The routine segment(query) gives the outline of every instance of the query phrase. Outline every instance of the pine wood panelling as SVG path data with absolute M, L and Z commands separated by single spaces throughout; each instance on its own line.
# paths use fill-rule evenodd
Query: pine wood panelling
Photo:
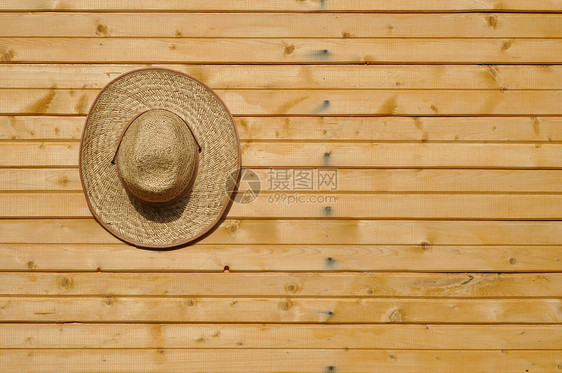
M 562 141 L 562 117 L 380 117 L 239 117 L 235 119 L 241 141 L 319 141 L 330 142 L 335 141 L 388 142 L 435 142 L 525 142 L 534 143 Z M 0 116 L 0 140 L 80 140 L 85 120 L 84 116 L 76 117 L 46 116 Z
M 297 348 L 320 349 L 364 348 L 389 349 L 455 349 L 488 350 L 533 349 L 552 350 L 562 342 L 562 327 L 553 325 L 416 325 L 411 324 L 357 325 L 241 324 L 117 324 L 21 324 L 0 324 L 0 343 L 7 348 L 22 349 L 37 348 L 87 348 L 91 349 L 134 348 L 190 348 L 204 349 L 225 348 L 243 349 L 248 348 Z
M 198 297 L 120 297 L 109 294 L 101 297 L 68 296 L 62 297 L 1 297 L 0 302 L 2 320 L 8 322 L 175 322 L 198 323 L 353 323 L 480 323 L 504 323 L 555 324 L 562 322 L 561 300 L 547 298 L 525 299 L 500 298 L 496 299 L 427 299 L 405 298 L 356 299 L 340 298 L 304 298 Z
M 340 168 L 337 172 L 338 177 L 336 190 L 329 193 L 368 192 L 441 192 L 464 193 L 468 192 L 479 193 L 562 193 L 562 170 L 468 170 L 446 169 L 348 169 Z M 5 168 L 0 170 L 0 192 L 13 191 L 82 191 L 80 180 L 78 168 Z M 264 169 L 252 169 L 267 189 L 274 170 Z M 312 169 L 313 175 L 317 175 L 323 169 Z M 288 174 L 294 176 L 294 170 L 290 170 Z
M 562 36 L 562 15 L 557 14 L 539 15 L 505 14 L 482 13 L 476 14 L 286 14 L 180 13 L 128 13 L 124 14 L 58 13 L 0 13 L 0 22 L 6 27 L 0 31 L 0 37 L 214 37 L 223 38 L 246 37 L 305 37 L 334 38 L 393 37 L 509 37 L 554 38 Z
M 229 217 L 236 219 L 305 218 L 323 219 L 330 218 L 367 219 L 453 219 L 558 220 L 562 219 L 562 195 L 538 194 L 513 195 L 497 194 L 492 195 L 470 194 L 346 194 L 331 195 L 325 193 L 269 192 L 260 194 L 253 202 L 246 204 L 234 203 L 228 213 Z M 79 218 L 92 216 L 82 192 L 56 193 L 23 193 L 0 193 L 0 218 L 23 218 L 27 217 L 50 218 Z
M 0 64 L 0 83 L 2 88 L 19 88 L 100 89 L 113 79 L 126 72 L 150 66 L 168 68 L 189 74 L 209 85 L 214 89 L 375 89 L 521 89 L 532 90 L 560 89 L 562 81 L 562 66 L 556 65 L 408 65 L 297 65 L 249 65 L 125 64 Z
M 33 244 L 0 244 L 1 271 L 75 271 L 198 272 L 251 271 L 349 271 L 355 272 L 374 271 L 409 271 L 454 272 L 470 271 L 487 272 L 517 272 L 560 271 L 561 247 L 544 244 L 523 245 L 518 243 L 507 246 L 457 245 L 436 245 L 423 240 L 418 244 L 365 244 L 361 245 L 344 243 L 351 238 L 322 229 L 326 222 L 315 225 L 316 231 L 305 221 L 292 224 L 307 227 L 306 236 L 300 234 L 298 240 L 312 242 L 303 244 L 240 244 L 241 241 L 252 241 L 250 235 L 217 234 L 190 248 L 190 251 L 173 251 L 165 255 L 141 250 L 121 244 L 79 243 Z M 104 242 L 116 242 L 115 238 L 105 231 L 93 234 L 85 230 L 75 232 L 85 237 L 81 242 L 94 239 Z M 526 222 L 519 231 L 541 234 L 545 230 Z M 394 223 L 395 231 L 409 229 L 411 222 Z M 36 235 L 26 240 L 52 240 L 52 236 L 44 234 L 39 237 Z M 480 231 L 499 229 L 493 225 L 481 224 Z M 71 233 L 72 224 L 61 225 L 57 228 Z M 456 227 L 452 224 L 439 223 L 443 230 Z M 505 222 L 502 227 L 506 232 L 515 227 Z M 266 242 L 276 235 L 272 233 L 259 239 Z M 455 238 L 433 236 L 437 240 L 451 240 Z M 260 228 L 267 228 L 267 224 L 255 224 Z M 465 236 L 470 236 L 471 231 L 463 231 Z M 66 236 L 60 241 L 75 239 Z M 492 242 L 491 238 L 485 237 L 486 242 Z M 468 225 L 454 222 L 461 227 Z M 280 225 L 289 222 L 275 222 Z M 56 229 L 45 223 L 48 228 Z M 299 234 L 293 229 L 292 234 Z M 463 282 L 470 280 L 468 276 Z
M 446 297 L 476 297 L 480 298 L 519 297 L 535 298 L 546 297 L 562 297 L 562 273 L 526 274 L 493 274 L 471 273 L 446 274 L 424 273 L 286 273 L 172 273 L 168 274 L 156 273 L 75 273 L 5 272 L 0 274 L 0 291 L 3 295 L 16 296 L 56 296 L 60 295 L 97 296 L 108 294 L 115 296 L 163 296 L 168 295 L 176 297 L 191 296 L 268 297 L 316 297 L 320 298 L 339 297 Z
M 345 220 L 331 219 L 320 222 L 312 220 L 239 220 L 227 219 L 215 230 L 200 242 L 217 245 L 229 244 L 260 245 L 276 244 L 315 245 L 395 245 L 414 245 L 417 250 L 431 249 L 435 245 L 560 245 L 559 237 L 562 233 L 562 221 L 434 221 L 412 220 L 392 221 L 370 220 Z M 65 243 L 81 244 L 116 243 L 120 242 L 108 233 L 92 219 L 0 219 L 0 236 L 5 244 L 18 243 L 53 244 Z M 558 258 L 559 252 L 554 251 L 552 258 Z M 134 254 L 143 252 L 133 249 Z M 559 246 L 552 249 L 559 251 Z M 270 249 L 264 248 L 266 252 Z
M 242 1 L 0 0 L 0 371 L 13 372 L 334 372 L 505 373 L 559 372 L 562 367 L 562 3 L 558 0 L 248 0 Z M 216 228 L 193 245 L 172 250 L 145 250 L 125 244 L 103 229 L 92 217 L 85 201 L 78 170 L 80 139 L 88 111 L 102 87 L 123 73 L 149 66 L 170 68 L 194 76 L 215 90 L 234 115 L 241 142 L 243 166 L 255 172 L 261 181 L 261 195 L 250 204 L 234 204 Z M 279 191 L 269 183 L 278 168 L 320 171 L 338 169 L 336 190 Z
M 559 351 L 524 350 L 504 351 L 390 350 L 381 350 L 269 349 L 258 350 L 252 349 L 239 350 L 227 349 L 204 350 L 198 349 L 104 349 L 32 350 L 28 349 L 4 350 L 0 356 L 0 366 L 11 366 L 22 371 L 47 372 L 59 372 L 69 366 L 73 367 L 73 372 L 88 373 L 92 371 L 107 373 L 137 372 L 140 365 L 144 372 L 172 371 L 177 372 L 199 372 L 203 371 L 213 373 L 236 372 L 245 373 L 249 369 L 257 373 L 287 371 L 299 373 L 303 372 L 342 371 L 356 373 L 374 370 L 392 373 L 418 372 L 423 373 L 444 373 L 452 371 L 460 373 L 470 373 L 474 372 L 493 373 L 499 370 L 506 373 L 518 373 L 523 368 L 536 369 L 543 372 L 556 372 L 560 363 Z
M 508 168 L 525 169 L 562 169 L 562 146 L 558 144 L 480 144 L 464 143 L 458 144 L 442 143 L 303 143 L 251 142 L 242 144 L 242 161 L 245 168 L 317 167 L 332 168 L 337 167 L 352 168 L 483 168 L 504 169 Z M 0 142 L 0 167 L 78 167 L 79 142 Z
M 186 2 L 182 0 L 173 0 L 162 3 L 156 3 L 150 0 L 134 0 L 125 2 L 121 0 L 105 0 L 93 2 L 89 0 L 76 0 L 71 2 L 62 0 L 21 0 L 16 3 L 6 0 L 1 0 L 0 9 L 5 10 L 37 11 L 41 10 L 58 11 L 69 11 L 86 10 L 90 12 L 107 11 L 172 11 L 176 10 L 187 11 L 231 12 L 246 11 L 258 12 L 287 11 L 295 12 L 320 11 L 343 11 L 347 12 L 364 11 L 368 12 L 387 11 L 416 11 L 420 12 L 443 11 L 452 12 L 497 11 L 545 12 L 562 12 L 562 7 L 557 0 L 536 0 L 532 2 L 525 0 L 480 0 L 476 2 L 472 0 L 428 0 L 421 3 L 415 0 L 395 0 L 391 2 L 383 0 L 332 0 L 328 1 L 314 0 L 292 1 L 254 0 L 232 3 L 225 3 L 220 0 L 198 0 Z
M 423 38 L 360 38 L 338 39 L 278 38 L 259 39 L 254 38 L 224 39 L 218 38 L 81 38 L 13 38 L 0 38 L 0 55 L 4 62 L 37 62 L 88 63 L 92 61 L 107 63 L 203 63 L 283 63 L 334 64 L 349 63 L 396 64 L 431 63 L 448 64 L 452 63 L 477 64 L 559 64 L 562 40 L 537 38 L 515 39 L 449 38 L 445 39 Z
M 562 109 L 558 104 L 562 99 L 562 90 L 537 91 L 537 90 L 516 91 L 486 90 L 386 90 L 382 91 L 362 90 L 229 90 L 216 90 L 234 115 L 307 115 L 324 116 L 367 115 L 384 116 L 401 115 L 418 116 L 455 115 L 459 116 L 482 115 L 516 115 L 521 116 L 562 115 Z M 98 93 L 96 90 L 36 89 L 0 89 L 0 114 L 50 114 L 85 115 Z

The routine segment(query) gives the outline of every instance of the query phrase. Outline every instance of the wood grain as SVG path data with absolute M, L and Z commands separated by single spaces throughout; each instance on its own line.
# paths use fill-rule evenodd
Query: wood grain
M 39 243 L 31 244 L 0 244 L 0 271 L 78 271 L 179 272 L 183 273 L 216 272 L 224 273 L 226 267 L 229 271 L 331 271 L 362 272 L 366 271 L 493 272 L 561 272 L 562 247 L 547 245 L 522 245 L 518 244 L 498 246 L 466 245 L 436 245 L 423 240 L 418 244 L 349 244 L 343 240 L 362 241 L 335 231 L 316 231 L 303 222 L 299 222 L 299 227 L 308 228 L 307 236 L 295 229 L 290 233 L 307 244 L 278 244 L 290 239 L 286 237 L 273 239 L 273 234 L 260 239 L 275 243 L 245 244 L 240 241 L 252 242 L 251 238 L 233 235 L 224 237 L 222 242 L 197 244 L 187 249 L 163 253 L 142 250 L 119 243 L 108 244 L 90 243 L 70 244 L 66 243 L 50 244 Z M 54 224 L 45 222 L 43 227 L 70 233 L 59 241 L 70 241 L 79 233 L 86 237 L 79 242 L 92 241 L 118 241 L 105 231 L 96 236 L 85 230 L 73 232 L 71 224 Z M 523 233 L 530 231 L 539 235 L 545 231 L 544 227 L 535 223 L 536 229 L 528 229 L 531 224 L 521 224 Z M 389 228 L 384 230 L 385 223 L 377 223 L 372 231 L 374 235 L 381 231 L 380 235 L 388 234 Z M 412 224 L 402 222 L 392 226 L 398 232 L 400 228 L 412 230 Z M 52 236 L 36 234 L 27 240 L 53 240 Z M 481 231 L 485 230 L 498 232 L 497 224 L 482 225 Z M 455 228 L 454 224 L 441 224 L 444 233 L 449 228 Z M 473 232 L 461 231 L 467 236 L 480 233 L 473 227 Z M 433 237 L 437 240 L 454 240 L 443 235 Z M 216 234 L 204 242 L 217 240 L 223 236 Z M 404 242 L 404 235 L 395 237 L 393 241 Z M 365 241 L 376 241 L 381 238 L 367 237 Z M 512 227 L 504 223 L 505 232 Z M 495 237 L 485 237 L 485 241 L 490 241 Z M 505 241 L 514 238 L 506 235 Z M 267 228 L 266 223 L 257 226 Z M 554 239 L 550 236 L 541 240 Z M 411 237 L 412 241 L 420 237 Z
M 409 38 L 317 39 L 294 38 L 246 39 L 184 38 L 0 38 L 0 55 L 5 62 L 89 63 L 93 61 L 107 63 L 195 63 L 199 64 L 220 63 L 295 63 L 318 64 L 334 63 L 403 64 L 451 63 L 476 64 L 558 64 L 561 56 L 562 40 L 530 38 L 526 39 L 491 39 L 457 38 L 438 39 L 426 38 L 413 39 Z
M 363 220 L 342 220 L 334 219 L 318 222 L 311 220 L 240 220 L 226 219 L 211 234 L 203 239 L 201 243 L 217 245 L 224 248 L 237 244 L 252 245 L 282 244 L 299 245 L 398 245 L 414 245 L 419 251 L 431 253 L 430 249 L 436 245 L 554 245 L 553 250 L 559 250 L 560 240 L 562 236 L 562 221 L 421 221 L 407 220 L 397 221 Z M 94 219 L 31 219 L 0 219 L 0 239 L 2 243 L 43 244 L 82 244 L 121 243 L 117 239 L 104 230 Z M 93 255 L 96 251 L 92 250 L 89 254 Z M 133 250 L 139 254 L 144 251 Z M 88 244 L 82 248 L 87 250 Z M 271 248 L 263 248 L 266 252 Z M 561 255 L 554 251 L 553 255 Z M 266 262 L 264 266 L 273 264 Z
M 556 38 L 562 36 L 562 16 L 558 14 L 537 15 L 505 14 L 351 14 L 324 14 L 272 13 L 250 14 L 216 13 L 212 14 L 198 13 L 130 13 L 122 14 L 106 13 L 102 14 L 82 13 L 0 13 L 0 23 L 5 26 L 0 32 L 0 37 L 208 37 L 229 38 L 252 37 L 291 37 L 344 38 L 383 37 L 507 37 Z
M 562 367 L 562 88 L 562 3 L 558 0 L 297 0 L 194 1 L 102 0 L 0 0 L 0 163 L 0 371 L 19 372 L 268 372 L 495 372 L 558 372 Z M 241 141 L 243 166 L 252 169 L 262 181 L 262 194 L 250 205 L 235 204 L 217 228 L 199 242 L 170 251 L 142 250 L 119 241 L 93 220 L 85 203 L 77 166 L 80 139 L 87 113 L 100 89 L 121 74 L 147 66 L 167 67 L 190 75 L 212 87 L 233 112 Z M 270 185 L 272 169 L 310 168 L 314 173 L 337 169 L 337 190 L 290 191 L 284 198 Z M 314 203 L 295 203 L 298 195 Z
M 158 64 L 17 64 L 0 64 L 0 86 L 4 88 L 22 88 L 101 89 L 113 79 L 127 72 L 146 67 L 164 67 L 188 74 L 204 82 L 214 89 L 409 89 L 533 89 L 537 90 L 552 89 L 560 89 L 562 81 L 562 65 L 403 65 L 399 67 L 394 65 L 256 65 Z
M 130 322 L 249 323 L 412 323 L 527 323 L 531 324 L 560 323 L 562 319 L 560 299 L 449 299 L 383 298 L 379 299 L 311 298 L 255 298 L 239 297 L 235 298 L 185 297 L 117 297 L 109 294 L 102 297 L 0 297 L 0 311 L 4 322 Z
M 316 349 L 417 349 L 462 350 L 524 349 L 556 350 L 562 343 L 562 327 L 558 325 L 416 325 L 409 324 L 369 325 L 353 325 L 245 324 L 81 324 L 29 324 L 25 323 L 11 324 L 0 324 L 0 344 L 3 349 L 26 349 L 35 348 L 70 349 L 159 348 L 163 347 L 187 349 L 191 348 L 204 349 L 229 348 L 236 349 L 291 348 L 308 349 L 312 352 Z
M 512 11 L 533 12 L 537 11 L 562 12 L 562 7 L 557 0 L 536 0 L 532 2 L 525 0 L 480 0 L 476 2 L 469 0 L 429 0 L 422 3 L 415 0 L 397 0 L 390 2 L 383 0 L 333 0 L 329 1 L 305 0 L 296 2 L 292 1 L 254 0 L 226 4 L 219 0 L 196 0 L 187 2 L 180 0 L 174 0 L 163 3 L 155 3 L 149 0 L 134 0 L 125 2 L 118 0 L 104 0 L 93 3 L 89 0 L 79 0 L 68 2 L 57 0 L 21 0 L 16 3 L 6 0 L 1 0 L 0 5 L 0 10 L 39 11 L 73 11 L 82 10 L 90 12 L 111 11 L 203 11 L 220 12 L 224 11 L 233 12 L 255 12 L 288 11 L 294 12 L 325 11 L 343 11 L 350 12 L 361 11 L 365 12 L 376 11 L 417 11 L 425 12 L 438 11 L 459 12 L 482 11 Z
M 267 115 L 301 115 L 324 116 L 366 115 L 387 116 L 400 115 L 419 116 L 464 115 L 517 115 L 521 116 L 562 115 L 562 109 L 558 104 L 562 99 L 562 90 L 543 91 L 539 90 L 513 91 L 469 90 L 390 90 L 377 91 L 365 90 L 232 90 L 216 90 L 234 115 L 244 116 Z M 18 89 L 0 89 L 0 114 L 49 114 L 82 115 L 86 114 L 97 96 L 98 90 Z
M 337 117 L 237 117 L 235 120 L 240 138 L 243 141 L 338 141 L 414 142 L 418 141 L 429 142 L 533 142 L 562 142 L 562 117 L 556 117 Z M 85 121 L 84 117 L 38 116 L 0 116 L 0 140 L 80 140 Z
M 500 194 L 488 195 L 474 194 L 344 194 L 284 192 L 272 192 L 261 193 L 254 201 L 246 204 L 234 203 L 226 216 L 231 219 L 324 219 L 333 218 L 356 219 L 448 219 L 523 220 L 562 220 L 562 195 L 543 194 L 510 195 Z M 53 193 L 0 193 L 0 218 L 88 218 L 92 217 L 83 192 Z M 238 195 L 244 195 L 241 190 Z
M 307 143 L 252 142 L 242 144 L 242 162 L 246 168 L 282 168 L 305 167 L 340 168 L 475 168 L 504 169 L 562 169 L 562 146 L 558 144 L 479 144 L 463 143 L 459 144 L 445 143 L 329 143 Z M 0 167 L 78 167 L 80 143 L 73 142 L 0 142 Z
M 468 297 L 487 298 L 510 297 L 524 297 L 528 299 L 544 297 L 562 297 L 562 273 L 526 274 L 504 274 L 460 273 L 456 274 L 410 273 L 393 272 L 387 273 L 234 273 L 227 271 L 223 273 L 134 273 L 75 273 L 0 272 L 0 293 L 4 296 L 57 296 L 64 295 L 87 296 L 102 296 L 108 294 L 115 296 L 165 296 L 182 297 L 186 296 L 271 297 L 316 297 L 320 298 L 339 297 L 427 297 L 431 298 Z
M 337 370 L 355 373 L 365 372 L 373 370 L 394 373 L 403 373 L 410 372 L 413 366 L 419 373 L 444 373 L 452 371 L 460 373 L 470 373 L 474 372 L 491 373 L 501 371 L 507 373 L 518 373 L 523 368 L 537 369 L 543 372 L 556 372 L 559 361 L 559 351 L 452 351 L 430 350 L 419 351 L 387 350 L 376 351 L 368 350 L 330 350 L 268 349 L 260 350 L 248 349 L 244 350 L 222 349 L 211 350 L 189 349 L 160 349 L 87 350 L 71 349 L 62 351 L 58 350 L 4 350 L 0 356 L 0 365 L 14 367 L 23 371 L 46 372 L 59 372 L 71 365 L 75 373 L 87 373 L 93 370 L 102 373 L 125 372 L 138 372 L 138 366 L 142 366 L 145 372 L 173 371 L 178 372 L 206 372 L 215 373 L 252 371 L 258 373 L 288 371 L 297 373 L 331 371 Z
M 562 193 L 562 170 L 484 170 L 432 169 L 352 169 L 338 168 L 337 173 L 337 189 L 330 193 L 367 192 L 375 193 L 380 192 L 440 192 L 463 193 L 469 192 L 476 193 Z M 0 192 L 9 191 L 82 191 L 78 168 L 5 168 L 0 170 Z M 251 169 L 267 189 L 274 176 L 273 171 L 268 169 Z M 312 174 L 315 179 L 314 184 L 316 189 L 318 184 L 318 172 L 322 173 L 324 169 L 311 169 Z M 288 170 L 288 176 L 292 181 L 295 176 L 295 170 Z

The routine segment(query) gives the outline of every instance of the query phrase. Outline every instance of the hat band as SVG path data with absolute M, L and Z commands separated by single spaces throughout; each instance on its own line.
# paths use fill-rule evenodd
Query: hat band
M 183 198 L 191 191 L 198 173 L 199 159 L 199 154 L 203 150 L 193 131 L 184 119 L 178 116 L 186 126 L 190 132 L 198 148 L 198 152 L 195 153 L 195 167 L 190 181 L 182 191 L 177 196 L 170 200 L 161 202 L 148 201 L 144 199 L 137 197 L 136 194 L 130 191 L 119 170 L 119 167 L 116 167 L 117 175 L 126 191 L 131 195 L 148 205 L 159 206 L 171 204 Z M 148 109 L 134 116 L 127 124 L 124 128 L 119 138 L 114 155 L 111 161 L 112 165 L 118 166 L 118 160 L 117 156 L 123 139 L 127 131 L 135 120 L 144 114 L 153 110 L 160 110 L 167 111 L 173 114 L 176 114 L 166 109 Z

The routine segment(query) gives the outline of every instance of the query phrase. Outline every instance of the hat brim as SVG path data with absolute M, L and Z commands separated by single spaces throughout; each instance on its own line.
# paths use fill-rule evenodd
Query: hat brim
M 130 72 L 119 77 L 107 85 L 97 97 L 88 115 L 80 146 L 80 176 L 88 205 L 95 219 L 107 230 L 118 238 L 135 246 L 153 248 L 168 248 L 186 244 L 199 238 L 212 229 L 223 215 L 230 201 L 241 166 L 240 146 L 235 123 L 225 104 L 211 89 L 201 82 L 185 74 L 161 68 L 150 68 Z M 147 205 L 128 195 L 120 180 L 115 165 L 111 163 L 120 136 L 128 122 L 137 115 L 151 109 L 166 109 L 181 117 L 189 125 L 201 147 L 197 176 L 190 192 L 178 201 L 164 206 Z

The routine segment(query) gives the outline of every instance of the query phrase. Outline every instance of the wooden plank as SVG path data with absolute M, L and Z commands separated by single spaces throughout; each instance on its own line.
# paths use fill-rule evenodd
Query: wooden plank
M 316 297 L 320 298 L 337 297 L 427 297 L 434 298 L 463 297 L 487 298 L 510 297 L 524 297 L 528 299 L 544 297 L 562 297 L 562 273 L 505 274 L 461 273 L 456 274 L 412 273 L 393 272 L 385 273 L 233 273 L 195 273 L 191 274 L 179 273 L 76 273 L 0 272 L 0 293 L 4 296 L 57 296 L 64 295 L 87 296 L 101 296 L 108 294 L 115 296 L 167 296 L 182 297 L 187 296 L 270 297 Z
M 337 169 L 337 189 L 332 193 L 363 192 L 461 192 L 484 193 L 562 193 L 562 170 L 483 170 L 421 169 Z M 60 168 L 50 169 L 32 168 L 6 168 L 0 170 L 0 191 L 82 191 L 78 168 Z M 260 169 L 252 169 L 266 189 L 274 179 L 272 170 Z M 315 179 L 313 187 L 318 189 L 318 174 L 324 171 L 320 169 L 312 169 L 312 173 Z M 290 182 L 294 181 L 295 170 L 289 170 L 288 174 Z
M 321 116 L 366 115 L 391 116 L 396 115 L 425 116 L 458 115 L 531 115 L 535 116 L 548 115 L 562 115 L 562 108 L 558 104 L 562 99 L 562 90 L 493 91 L 487 90 L 386 90 L 379 91 L 363 90 L 241 90 L 216 90 L 233 114 L 242 116 L 265 115 L 308 115 Z M 97 90 L 33 89 L 0 89 L 0 114 L 51 114 L 82 115 L 87 113 L 97 95 Z
M 483 323 L 498 324 L 505 323 L 554 324 L 562 322 L 561 299 L 445 299 L 387 298 L 373 299 L 361 298 L 355 299 L 333 298 L 270 298 L 222 297 L 218 298 L 202 297 L 117 297 L 109 294 L 102 297 L 0 297 L 0 314 L 4 322 L 175 322 L 198 323 L 382 323 Z
M 353 168 L 480 168 L 503 169 L 509 168 L 526 169 L 560 169 L 562 165 L 562 147 L 558 144 L 513 144 L 433 143 L 365 143 L 361 142 L 347 143 L 304 143 L 257 142 L 242 144 L 242 162 L 245 168 L 290 168 L 294 167 Z M 0 142 L 0 167 L 78 167 L 79 142 Z
M 224 243 L 196 245 L 188 249 L 162 253 L 142 250 L 121 243 L 107 244 L 88 243 L 84 244 L 0 244 L 0 271 L 72 271 L 193 272 L 224 272 L 226 267 L 231 271 L 408 271 L 459 272 L 473 271 L 482 272 L 561 271 L 562 246 L 488 246 L 460 244 L 456 246 L 439 246 L 425 242 L 410 245 L 382 244 L 359 245 L 354 243 L 337 244 L 334 239 L 361 242 L 361 240 L 331 231 L 318 232 L 318 226 L 306 233 L 313 237 L 306 240 L 317 244 L 284 244 L 286 237 L 280 238 L 272 244 L 252 244 L 252 238 L 226 237 Z M 14 240 L 25 241 L 40 240 L 39 234 L 28 232 L 36 237 L 23 239 L 21 234 Z M 104 230 L 99 241 L 117 241 Z M 63 228 L 73 236 L 61 238 L 61 241 L 73 240 L 74 234 L 67 223 Z M 401 242 L 412 239 L 403 233 L 393 239 Z M 304 234 L 295 229 L 290 233 L 304 241 Z M 537 224 L 532 233 L 540 235 L 545 229 Z M 494 224 L 488 224 L 480 230 L 494 231 Z M 82 230 L 86 237 L 81 241 L 91 241 L 93 236 Z M 46 222 L 40 229 L 54 228 L 52 223 Z M 470 232 L 451 232 L 459 236 L 468 236 Z M 399 227 L 411 230 L 411 225 L 403 223 Z M 455 228 L 452 224 L 443 224 L 443 231 L 450 227 Z M 44 240 L 53 240 L 48 234 L 43 234 Z M 272 236 L 267 236 L 263 241 L 273 242 Z M 385 236 L 390 234 L 388 229 L 379 234 Z M 560 235 L 548 239 L 560 241 Z M 374 241 L 378 239 L 370 237 L 362 241 Z M 372 230 L 374 236 L 381 228 Z M 217 239 L 216 235 L 205 242 Z M 448 240 L 436 235 L 436 239 Z M 323 232 L 322 238 L 316 238 Z M 529 231 L 524 229 L 522 235 Z M 305 229 L 308 224 L 302 223 Z
M 73 62 L 88 63 L 96 62 L 113 63 L 257 63 L 302 63 L 315 64 L 338 63 L 368 63 L 377 64 L 394 63 L 399 64 L 430 63 L 495 64 L 559 64 L 561 56 L 562 39 L 494 39 L 450 38 L 446 39 L 416 38 L 309 39 L 305 38 L 264 39 L 168 38 L 0 38 L 0 55 L 5 62 L 58 62 L 69 63 Z
M 5 349 L 28 349 L 32 348 L 67 349 L 72 348 L 103 349 L 126 348 L 188 348 L 206 349 L 229 348 L 235 349 L 260 348 L 355 349 L 359 348 L 380 349 L 428 349 L 451 350 L 457 349 L 486 350 L 536 349 L 547 350 L 558 349 L 562 344 L 562 325 L 410 325 L 406 324 L 374 325 L 309 325 L 287 324 L 254 325 L 248 324 L 37 324 L 0 324 L 0 348 Z
M 309 220 L 235 220 L 229 219 L 222 222 L 218 228 L 200 242 L 206 244 L 218 245 L 224 250 L 223 244 L 267 245 L 271 244 L 310 245 L 353 245 L 415 245 L 419 251 L 429 253 L 434 245 L 561 245 L 562 221 L 414 221 L 410 220 L 394 221 L 357 220 L 353 221 L 332 219 L 320 222 Z M 120 241 L 108 233 L 93 219 L 0 219 L 0 241 L 6 244 L 85 244 L 120 243 Z M 550 259 L 559 257 L 552 253 L 545 255 Z M 135 255 L 141 255 L 142 251 L 134 249 Z M 4 248 L 10 251 L 12 246 L 8 245 Z M 517 265 L 517 256 L 512 262 Z M 155 256 L 154 252 L 149 251 L 150 256 Z M 434 263 L 437 267 L 442 264 Z
M 78 169 L 0 169 L 0 191 L 7 191 L 27 190 L 32 191 L 56 191 L 77 191 L 82 190 L 79 173 Z
M 482 142 L 562 142 L 562 117 L 287 117 L 283 118 L 271 117 L 235 117 L 240 140 L 245 141 L 367 141 Z M 80 140 L 85 121 L 85 117 L 33 116 L 0 116 L 0 140 Z
M 308 37 L 331 38 L 394 37 L 508 37 L 555 38 L 562 37 L 562 16 L 555 14 L 456 14 L 315 14 L 217 13 L 212 14 L 198 13 L 128 13 L 124 14 L 106 13 L 102 14 L 82 13 L 0 13 L 0 23 L 5 26 L 0 32 L 0 37 L 217 37 L 221 38 L 260 37 Z
M 456 219 L 534 220 L 562 220 L 562 195 L 544 194 L 540 195 L 532 194 L 519 195 L 505 194 L 375 194 L 331 194 L 312 192 L 306 193 L 294 192 L 262 192 L 253 202 L 245 204 L 234 203 L 226 216 L 231 219 L 271 219 L 302 219 L 313 218 L 320 219 L 333 218 L 356 219 Z M 77 218 L 92 217 L 83 192 L 53 193 L 0 193 L 0 218 Z
M 113 79 L 127 72 L 146 67 L 163 67 L 179 71 L 193 76 L 215 89 L 369 89 L 500 89 L 559 89 L 562 83 L 562 65 L 528 65 L 524 66 L 500 65 L 404 65 L 399 68 L 393 65 L 231 65 L 124 64 L 2 64 L 0 68 L 0 86 L 4 88 L 40 88 L 79 89 L 90 88 L 101 89 Z
M 419 351 L 397 350 L 334 350 L 316 349 L 312 350 L 292 349 L 218 349 L 214 350 L 194 349 L 159 349 L 106 349 L 32 350 L 28 349 L 2 350 L 0 357 L 0 365 L 6 367 L 11 371 L 19 371 L 44 373 L 71 370 L 77 373 L 88 373 L 93 370 L 102 373 L 120 372 L 118 373 L 137 372 L 141 365 L 143 372 L 160 372 L 164 371 L 185 372 L 235 373 L 252 371 L 257 373 L 276 372 L 323 372 L 340 371 L 354 373 L 376 371 L 395 373 L 411 372 L 413 368 L 420 373 L 444 373 L 448 372 L 469 373 L 477 372 L 484 373 L 496 372 L 517 373 L 531 369 L 543 372 L 556 372 L 559 361 L 559 351 L 452 351 L 430 350 Z
M 422 3 L 414 0 L 395 0 L 391 2 L 380 0 L 333 0 L 329 1 L 305 0 L 296 2 L 292 1 L 254 0 L 240 2 L 228 3 L 218 0 L 197 0 L 186 2 L 182 0 L 173 0 L 162 3 L 155 3 L 149 0 L 134 0 L 130 1 L 114 0 L 104 0 L 93 2 L 89 0 L 77 0 L 70 2 L 58 0 L 21 0 L 15 3 L 8 0 L 1 0 L 0 9 L 6 11 L 86 11 L 91 12 L 114 11 L 172 11 L 195 12 L 199 11 L 214 12 L 228 11 L 233 12 L 256 12 L 279 11 L 304 12 L 317 11 L 361 11 L 365 12 L 390 11 L 419 11 L 423 12 L 438 11 L 464 12 L 471 11 L 487 11 L 562 12 L 562 5 L 556 0 L 536 0 L 531 3 L 526 0 L 480 0 L 476 2 L 469 0 L 427 0 Z
M 440 144 L 360 143 L 286 144 L 264 143 L 248 143 L 243 145 L 243 163 L 248 167 L 307 167 L 311 166 L 330 167 L 419 168 L 541 168 L 558 168 L 562 159 L 562 149 L 559 145 L 505 144 Z M 49 151 L 49 145 L 45 145 L 45 152 Z M 43 152 L 35 151 L 40 158 Z

